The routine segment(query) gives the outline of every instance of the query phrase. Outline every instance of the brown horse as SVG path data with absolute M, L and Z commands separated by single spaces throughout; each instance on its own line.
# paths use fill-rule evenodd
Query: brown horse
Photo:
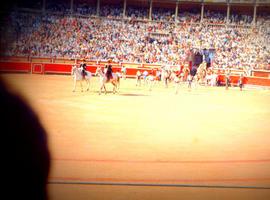
M 112 78 L 108 79 L 108 78 L 105 73 L 104 73 L 100 67 L 98 67 L 95 74 L 99 76 L 100 78 L 100 89 L 99 94 L 103 93 L 102 92 L 103 87 L 106 95 L 107 91 L 105 85 L 106 83 L 110 83 L 114 86 L 113 89 L 113 93 L 116 93 L 120 86 L 120 77 L 117 73 L 113 73 L 112 76 Z

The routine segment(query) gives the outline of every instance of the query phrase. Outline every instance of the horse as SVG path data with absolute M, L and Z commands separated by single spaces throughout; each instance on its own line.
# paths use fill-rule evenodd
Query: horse
M 152 91 L 152 88 L 154 84 L 155 80 L 155 78 L 153 74 L 151 72 L 146 78 L 146 84 L 148 85 L 149 89 L 149 91 Z
M 139 69 L 136 73 L 136 86 L 141 86 L 141 82 L 142 74 Z
M 170 79 L 171 71 L 168 69 L 162 68 L 161 71 L 161 79 L 164 83 L 165 87 L 168 88 L 168 84 Z
M 207 85 L 209 85 L 213 87 L 213 86 L 217 85 L 218 74 L 217 76 L 217 74 L 213 72 L 214 71 L 209 68 L 207 71 L 206 79 Z
M 95 74 L 99 76 L 100 78 L 100 85 L 99 96 L 102 92 L 103 87 L 106 95 L 107 91 L 105 85 L 107 83 L 111 83 L 114 87 L 113 86 L 113 91 L 114 95 L 119 89 L 120 85 L 120 75 L 119 75 L 116 73 L 112 73 L 112 78 L 108 80 L 107 76 L 106 75 L 102 70 L 100 67 L 98 67 Z
M 172 72 L 171 77 L 172 81 L 173 80 L 175 87 L 175 94 L 178 94 L 179 87 L 181 82 L 181 78 L 179 76 L 181 75 L 178 75 L 174 72 Z
M 81 90 L 83 93 L 82 80 L 85 80 L 87 84 L 87 88 L 86 91 L 89 91 L 90 83 L 90 79 L 92 76 L 91 72 L 85 71 L 85 76 L 82 75 L 83 71 L 83 68 L 81 67 L 78 68 L 77 66 L 73 66 L 71 72 L 71 74 L 73 77 L 74 82 L 73 87 L 73 92 L 75 92 L 76 88 L 77 81 L 79 81 L 81 86 Z
M 205 62 L 204 62 L 200 64 L 197 70 L 197 81 L 199 84 L 204 83 L 205 85 L 206 80 L 207 70 L 207 66 Z

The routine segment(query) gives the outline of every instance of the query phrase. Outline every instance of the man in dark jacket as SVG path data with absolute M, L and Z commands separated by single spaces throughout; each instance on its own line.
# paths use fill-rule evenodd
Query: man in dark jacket
M 113 73 L 112 69 L 111 60 L 109 60 L 108 63 L 109 64 L 104 67 L 108 69 L 106 69 L 106 73 L 107 81 L 108 81 L 113 78 L 112 73 Z
M 87 75 L 86 70 L 86 64 L 84 60 L 80 65 L 80 66 L 82 69 L 82 75 L 84 79 L 86 75 Z

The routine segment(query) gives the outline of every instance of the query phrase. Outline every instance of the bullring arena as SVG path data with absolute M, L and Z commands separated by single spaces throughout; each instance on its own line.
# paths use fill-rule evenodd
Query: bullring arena
M 14 195 L 22 187 L 26 195 L 18 193 L 20 199 L 32 199 L 28 196 L 38 195 L 38 199 L 59 200 L 178 200 L 270 200 L 270 194 L 270 89 L 270 4 L 268 0 L 59 0 L 22 0 L 13 5 L 11 0 L 0 5 L 0 78 L 6 82 L 10 91 L 21 96 L 33 109 L 48 134 L 48 147 L 51 157 L 50 170 L 42 173 L 47 164 L 40 149 L 43 145 L 36 145 L 33 153 L 41 163 L 25 162 L 33 155 L 21 153 L 20 148 L 13 144 L 14 138 L 5 142 L 11 146 L 4 154 L 11 158 L 12 163 L 3 159 L 8 169 L 2 173 L 9 175 L 1 181 L 10 187 L 6 182 L 12 180 Z M 6 135 L 13 137 L 17 126 L 21 128 L 22 115 L 11 117 L 13 123 L 4 121 L 2 128 L 14 125 Z M 20 137 L 31 140 L 26 135 L 30 131 L 41 141 L 43 137 L 36 130 L 20 129 Z M 2 118 L 10 121 L 10 115 L 8 107 L 3 106 Z M 29 180 L 20 180 L 16 177 L 22 170 L 24 174 Z M 89 91 L 84 80 L 81 89 L 79 79 L 90 80 Z M 116 91 L 110 82 L 117 83 L 119 77 L 120 84 Z M 4 105 L 13 106 L 11 110 L 17 110 L 15 105 L 6 101 Z M 12 173 L 14 162 L 19 173 Z M 41 187 L 40 194 L 31 186 Z M 108 92 L 100 91 L 104 83 Z M 12 144 L 16 152 L 11 154 Z M 26 144 L 18 139 L 17 144 Z M 37 182 L 35 178 L 44 180 Z
M 14 90 L 24 96 L 38 114 L 49 135 L 49 146 L 52 157 L 51 171 L 48 185 L 50 199 L 177 199 L 181 198 L 188 199 L 269 199 L 270 192 L 269 121 L 270 114 L 269 109 L 270 94 L 269 90 L 255 89 L 245 89 L 241 93 L 237 87 L 227 90 L 223 87 L 211 87 L 199 86 L 189 91 L 186 85 L 181 85 L 178 94 L 174 93 L 173 85 L 166 89 L 163 84 L 156 85 L 150 92 L 144 85 L 136 88 L 134 79 L 121 80 L 120 90 L 118 94 L 98 94 L 99 84 L 97 77 L 92 77 L 90 91 L 86 92 L 72 92 L 72 76 L 58 75 L 12 74 L 2 75 L 9 83 Z M 113 89 L 108 84 L 108 91 Z

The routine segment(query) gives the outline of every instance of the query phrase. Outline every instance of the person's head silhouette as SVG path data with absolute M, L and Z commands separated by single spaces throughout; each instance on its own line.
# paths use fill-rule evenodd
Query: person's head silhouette
M 11 93 L 0 79 L 0 112 L 2 116 L 1 122 L 2 136 L 1 140 L 4 147 L 2 165 L 4 168 L 2 179 L 4 184 L 4 195 L 6 199 L 38 199 L 43 200 L 47 199 L 47 192 L 46 188 L 50 164 L 50 156 L 48 148 L 46 132 L 40 123 L 36 115 L 30 107 L 18 96 Z

